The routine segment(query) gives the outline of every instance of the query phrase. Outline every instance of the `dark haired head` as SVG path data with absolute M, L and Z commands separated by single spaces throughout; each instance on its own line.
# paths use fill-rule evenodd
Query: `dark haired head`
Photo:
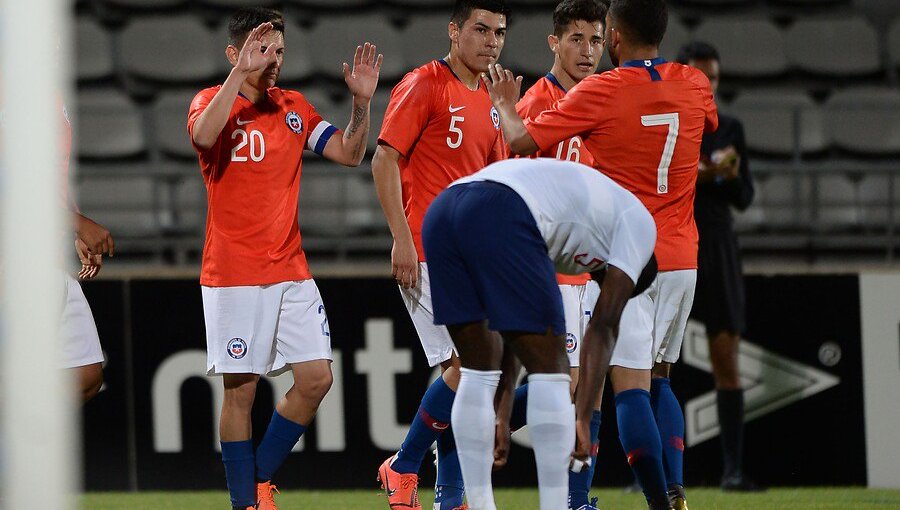
M 676 61 L 682 64 L 687 64 L 691 61 L 706 60 L 711 60 L 720 61 L 720 57 L 718 51 L 710 44 L 700 41 L 693 41 L 680 48 Z
M 610 16 L 615 22 L 619 30 L 627 33 L 631 42 L 636 45 L 659 46 L 665 34 L 668 20 L 668 10 L 665 0 L 611 0 L 609 11 Z
M 283 33 L 285 28 L 283 15 L 278 11 L 273 9 L 258 7 L 243 8 L 235 12 L 230 19 L 228 25 L 229 43 L 238 48 L 242 47 L 249 33 L 259 25 L 267 22 L 272 24 L 275 31 Z
M 608 0 L 564 0 L 557 5 L 554 11 L 553 17 L 554 29 L 554 35 L 561 37 L 569 25 L 575 21 L 582 20 L 590 22 L 594 22 L 598 21 L 605 26 L 605 20 L 608 7 Z
M 473 11 L 477 9 L 482 9 L 490 12 L 504 15 L 508 25 L 510 16 L 510 9 L 505 0 L 457 0 L 455 4 L 452 16 L 451 21 L 461 28 L 466 21 L 471 17 Z

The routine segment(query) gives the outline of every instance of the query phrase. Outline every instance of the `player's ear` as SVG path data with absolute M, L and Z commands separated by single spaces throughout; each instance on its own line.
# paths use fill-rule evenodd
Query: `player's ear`
M 557 53 L 559 48 L 559 38 L 554 34 L 552 34 L 547 37 L 548 44 L 550 48 L 553 53 Z
M 448 26 L 448 34 L 449 38 L 453 44 L 458 44 L 459 40 L 459 36 L 460 28 L 456 23 L 451 21 Z
M 230 63 L 233 66 L 237 64 L 237 59 L 239 54 L 239 50 L 233 45 L 228 45 L 225 50 L 225 54 L 227 59 Z

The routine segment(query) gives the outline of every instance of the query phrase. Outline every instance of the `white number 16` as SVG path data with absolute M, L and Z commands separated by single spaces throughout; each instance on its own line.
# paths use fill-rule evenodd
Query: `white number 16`
M 658 170 L 657 194 L 668 194 L 668 172 L 673 157 L 679 130 L 679 113 L 664 113 L 666 114 L 646 115 L 641 117 L 642 125 L 646 127 L 668 125 L 668 133 L 659 165 Z

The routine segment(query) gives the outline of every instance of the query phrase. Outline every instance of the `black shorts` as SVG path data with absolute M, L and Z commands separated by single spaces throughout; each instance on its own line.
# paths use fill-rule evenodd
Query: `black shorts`
M 698 272 L 695 298 L 691 316 L 705 324 L 708 334 L 714 335 L 722 331 L 743 333 L 745 329 L 745 299 L 741 260 L 736 234 L 729 228 L 705 228 L 700 231 L 698 257 Z

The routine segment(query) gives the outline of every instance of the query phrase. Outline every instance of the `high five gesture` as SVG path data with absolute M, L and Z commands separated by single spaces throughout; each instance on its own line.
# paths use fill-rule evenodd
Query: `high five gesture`
M 383 54 L 376 54 L 377 47 L 367 42 L 362 46 L 357 46 L 354 56 L 352 68 L 347 62 L 343 63 L 343 73 L 344 79 L 350 91 L 354 97 L 358 97 L 362 99 L 371 99 L 376 89 L 383 60 Z

